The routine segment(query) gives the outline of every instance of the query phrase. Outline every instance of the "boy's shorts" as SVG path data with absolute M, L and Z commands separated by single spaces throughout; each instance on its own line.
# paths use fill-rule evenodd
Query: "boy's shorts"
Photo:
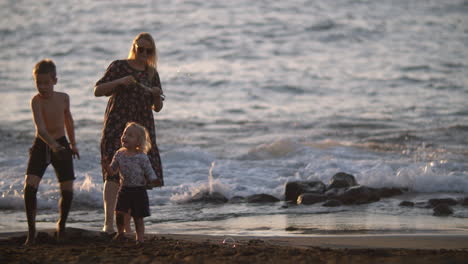
M 73 164 L 72 152 L 69 146 L 69 144 L 65 136 L 63 136 L 56 141 L 67 150 L 59 153 L 60 154 L 53 153 L 49 146 L 41 139 L 37 137 L 34 141 L 33 145 L 30 149 L 30 155 L 26 175 L 35 175 L 42 178 L 50 162 L 54 168 L 57 177 L 59 182 L 63 182 L 75 179 Z
M 122 187 L 118 194 L 118 198 L 115 211 L 128 213 L 129 209 L 132 217 L 137 217 L 141 218 L 145 217 L 150 216 L 149 201 L 146 189 L 145 187 Z

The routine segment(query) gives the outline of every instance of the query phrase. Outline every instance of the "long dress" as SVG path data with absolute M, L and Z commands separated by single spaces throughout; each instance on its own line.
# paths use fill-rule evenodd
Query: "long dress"
M 136 84 L 132 84 L 124 87 L 116 87 L 112 93 L 105 95 L 110 96 L 105 113 L 104 119 L 104 123 L 101 140 L 101 164 L 110 163 L 116 151 L 121 148 L 121 136 L 125 127 L 128 122 L 136 122 L 146 127 L 149 133 L 152 147 L 147 154 L 157 177 L 163 185 L 163 174 L 161 162 L 156 140 L 156 134 L 152 106 L 154 101 L 152 93 Z M 156 71 L 152 79 L 150 79 L 147 70 L 140 71 L 135 69 L 130 66 L 127 60 L 116 60 L 110 64 L 104 75 L 96 84 L 97 85 L 115 80 L 126 76 L 131 75 L 140 83 L 149 87 L 157 86 L 161 87 L 159 75 Z M 102 166 L 103 180 L 119 182 L 119 178 L 118 174 L 109 176 Z

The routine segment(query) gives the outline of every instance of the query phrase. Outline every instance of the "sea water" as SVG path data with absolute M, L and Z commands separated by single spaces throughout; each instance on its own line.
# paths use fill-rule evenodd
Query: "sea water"
M 29 100 L 36 93 L 31 73 L 34 63 L 43 58 L 53 58 L 58 68 L 58 82 L 55 89 L 69 94 L 81 159 L 75 161 L 76 176 L 73 206 L 68 222 L 70 226 L 100 230 L 103 222 L 102 183 L 99 146 L 104 112 L 108 98 L 93 97 L 93 86 L 113 60 L 126 58 L 133 38 L 142 31 L 150 32 L 155 38 L 159 56 L 158 69 L 166 99 L 163 110 L 155 115 L 158 145 L 160 149 L 166 187 L 149 191 L 152 216 L 145 219 L 148 232 L 221 234 L 289 235 L 346 232 L 468 232 L 468 208 L 455 205 L 453 215 L 444 218 L 432 216 L 432 210 L 420 207 L 408 208 L 397 206 L 402 201 L 424 202 L 431 198 L 468 196 L 468 2 L 461 0 L 435 1 L 419 0 L 365 1 L 343 0 L 319 1 L 113 1 L 38 1 L 24 0 L 0 2 L 0 211 L 0 231 L 26 230 L 22 193 L 29 148 L 35 134 Z M 187 203 L 198 191 L 217 191 L 228 198 L 265 193 L 283 200 L 285 182 L 299 180 L 321 180 L 326 184 L 337 171 L 354 174 L 359 184 L 374 187 L 403 187 L 409 190 L 404 195 L 386 199 L 371 204 L 330 208 L 319 205 L 291 206 L 282 202 L 258 205 L 229 203 L 221 205 Z M 57 219 L 58 185 L 53 170 L 49 168 L 43 178 L 38 193 L 38 227 L 52 227 Z

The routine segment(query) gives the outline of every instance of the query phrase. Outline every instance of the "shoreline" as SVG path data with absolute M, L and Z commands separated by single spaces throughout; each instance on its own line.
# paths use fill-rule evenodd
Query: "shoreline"
M 438 235 L 434 234 L 412 235 L 327 235 L 292 237 L 225 236 L 173 234 L 155 234 L 149 233 L 145 235 L 146 242 L 143 246 L 135 246 L 134 235 L 126 235 L 127 242 L 112 242 L 112 236 L 98 231 L 76 228 L 67 228 L 67 238 L 62 242 L 58 243 L 54 238 L 55 229 L 38 229 L 37 244 L 27 247 L 23 246 L 26 232 L 12 232 L 0 233 L 0 262 L 5 263 L 72 263 L 125 263 L 202 263 L 347 263 L 464 263 L 468 257 L 468 235 Z

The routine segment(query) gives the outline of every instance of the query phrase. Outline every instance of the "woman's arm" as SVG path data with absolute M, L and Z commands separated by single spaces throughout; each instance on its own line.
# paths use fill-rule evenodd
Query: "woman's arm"
M 154 68 L 153 85 L 151 91 L 153 95 L 153 104 L 152 108 L 155 112 L 159 112 L 161 111 L 163 107 L 164 95 L 162 89 L 160 78 L 158 73 Z
M 97 97 L 103 96 L 107 96 L 111 95 L 114 91 L 116 87 L 121 86 L 119 85 L 125 86 L 129 85 L 135 82 L 135 78 L 131 75 L 129 75 L 115 80 L 97 85 L 94 88 L 94 95 Z
M 142 84 L 138 82 L 137 81 L 137 85 L 138 85 L 142 88 L 152 93 L 153 97 L 153 101 L 152 108 L 154 111 L 158 112 L 162 109 L 163 105 L 164 96 L 160 87 L 156 86 L 155 86 L 151 88 Z
M 163 100 L 164 96 L 160 87 L 155 86 L 154 88 L 153 86 L 152 92 L 154 100 L 153 105 L 152 107 L 155 112 L 160 112 L 163 107 Z

